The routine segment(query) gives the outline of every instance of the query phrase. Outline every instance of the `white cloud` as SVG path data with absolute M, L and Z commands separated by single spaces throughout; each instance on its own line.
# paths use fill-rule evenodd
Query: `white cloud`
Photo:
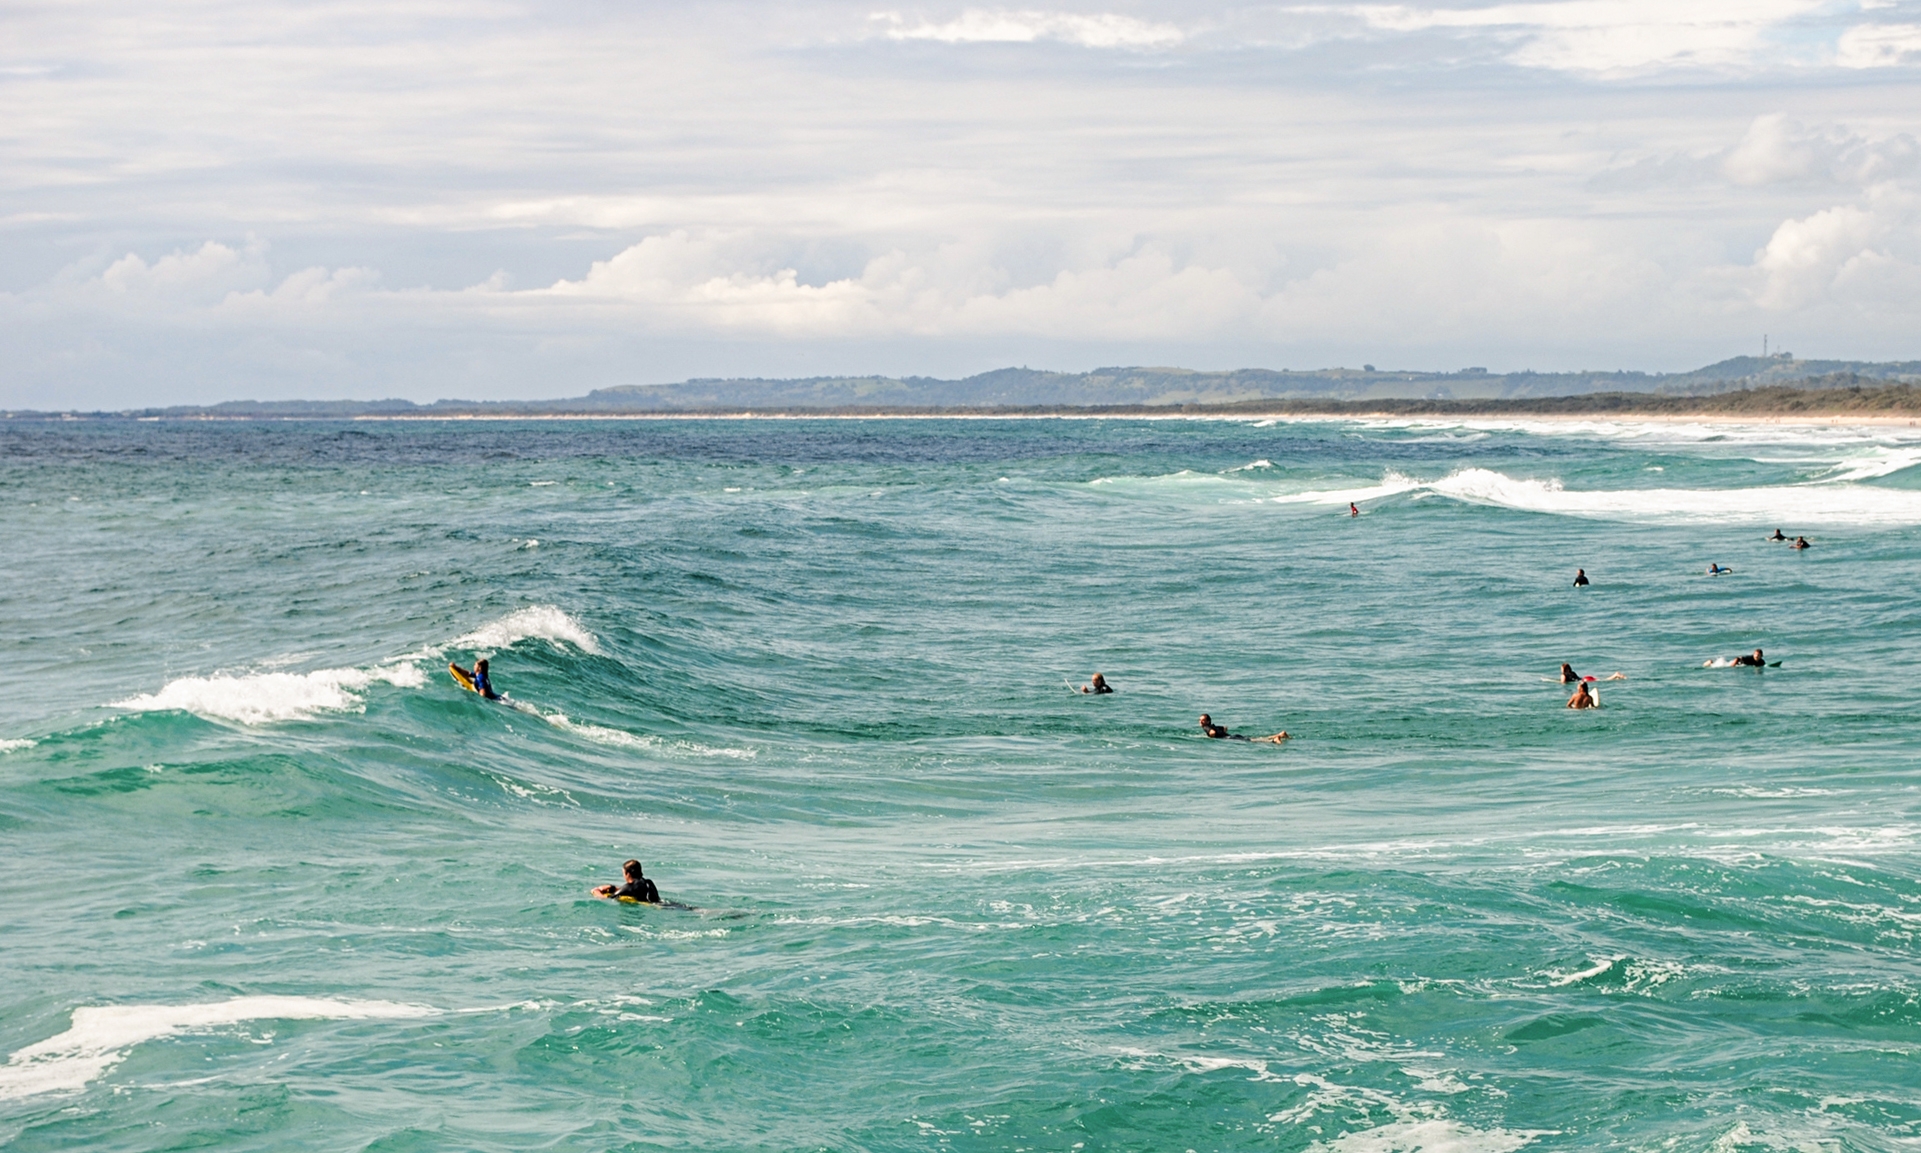
M 1900 66 L 1921 56 L 1921 25 L 1903 24 L 1863 25 L 1848 29 L 1839 39 L 1835 54 L 1835 62 L 1844 68 L 1861 69 Z
M 1823 11 L 1828 0 L 1569 0 L 1559 3 L 1499 4 L 1485 7 L 1440 8 L 1399 5 L 1365 5 L 1354 9 L 1374 28 L 1405 32 L 1452 29 L 1492 32 L 1510 39 L 1509 59 L 1524 66 L 1603 74 L 1633 72 L 1659 66 L 1751 67 L 1771 34 L 1789 21 Z
M 137 253 L 129 253 L 112 262 L 93 283 L 111 297 L 187 303 L 217 300 L 231 292 L 256 286 L 266 278 L 266 244 L 252 237 L 241 249 L 210 240 L 193 251 L 177 250 L 150 263 Z
M 1810 127 L 1779 113 L 1758 116 L 1742 139 L 1722 159 L 1720 168 L 1730 181 L 1741 186 L 1757 186 L 1813 178 L 1829 179 L 1839 183 L 1868 184 L 1910 171 L 1921 158 L 1921 147 L 1912 135 L 1902 134 L 1876 141 L 1838 126 Z
M 1859 275 L 1866 267 L 1891 261 L 1891 255 L 1874 247 L 1892 236 L 1907 223 L 1907 206 L 1887 194 L 1866 206 L 1838 205 L 1801 218 L 1782 221 L 1765 247 L 1756 253 L 1754 266 L 1761 279 L 1755 298 L 1764 308 L 1780 310 L 1809 304 L 1830 291 L 1838 282 Z
M 1086 15 L 1059 12 L 968 9 L 955 19 L 940 23 L 906 24 L 898 13 L 879 13 L 873 18 L 888 23 L 884 35 L 894 40 L 927 40 L 953 44 L 980 43 L 1028 43 L 1043 40 L 1054 40 L 1092 48 L 1146 49 L 1171 47 L 1182 43 L 1186 36 L 1179 27 L 1112 13 Z

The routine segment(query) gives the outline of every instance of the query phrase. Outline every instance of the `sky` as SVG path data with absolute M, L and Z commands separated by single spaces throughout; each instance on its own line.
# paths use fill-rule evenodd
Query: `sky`
M 1921 359 L 1921 0 L 1574 0 L 1255 4 L 1113 0 L 1022 8 L 952 4 L 468 0 L 11 0 L 0 8 L 0 408 L 87 409 L 275 398 L 540 398 L 698 377 L 872 374 L 956 377 L 1014 364 L 1071 371 L 1114 366 L 1683 370 L 1763 349 L 1867 360 Z

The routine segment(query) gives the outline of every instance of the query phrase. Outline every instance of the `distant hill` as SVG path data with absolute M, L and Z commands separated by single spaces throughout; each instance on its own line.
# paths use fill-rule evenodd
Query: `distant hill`
M 596 390 L 584 397 L 541 401 L 438 401 L 424 405 L 397 399 L 370 401 L 246 401 L 92 414 L 158 418 L 282 419 L 297 418 L 602 415 L 653 413 L 777 411 L 875 411 L 1082 408 L 1179 408 L 1241 406 L 1253 402 L 1311 402 L 1422 401 L 1497 402 L 1628 394 L 1694 398 L 1753 389 L 1820 389 L 1921 383 L 1921 361 L 1877 362 L 1797 359 L 1786 353 L 1768 357 L 1736 357 L 1686 373 L 1658 374 L 1624 371 L 1490 373 L 1479 367 L 1450 372 L 1335 368 L 1309 370 L 1259 369 L 1207 372 L 1167 367 L 1113 367 L 1078 374 L 1009 367 L 954 381 L 925 377 L 823 377 L 799 379 L 696 379 L 674 384 L 621 386 Z M 8 412 L 11 419 L 50 418 L 67 414 Z

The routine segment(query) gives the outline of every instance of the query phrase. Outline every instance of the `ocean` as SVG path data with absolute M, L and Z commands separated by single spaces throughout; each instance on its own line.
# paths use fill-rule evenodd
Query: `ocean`
M 1921 733 L 1903 671 L 1921 657 L 1921 429 L 1508 421 L 750 420 L 0 423 L 0 1144 L 11 1150 L 1336 1150 L 1912 1150 L 1921 1146 Z M 620 906 L 588 895 L 632 856 L 677 907 Z M 445 666 L 488 656 L 503 704 L 460 691 Z M 1599 678 L 1600 710 L 1567 710 L 1560 663 Z M 1244 735 L 1291 734 L 1283 745 L 1204 739 L 1200 712 Z M 1760 646 L 1778 668 L 1703 668 Z M 1099 670 L 1115 694 L 1071 692 Z

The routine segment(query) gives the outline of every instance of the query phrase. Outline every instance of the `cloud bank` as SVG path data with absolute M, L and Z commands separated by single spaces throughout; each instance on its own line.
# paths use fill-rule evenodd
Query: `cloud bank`
M 1016 362 L 1075 369 L 1110 363 L 1682 368 L 1757 348 L 1764 331 L 1808 354 L 1911 358 L 1921 309 L 1921 10 L 1905 2 L 1870 7 L 1792 0 L 1249 7 L 1155 4 L 1077 8 L 630 5 L 264 4 L 205 0 L 142 13 L 106 0 L 87 7 L 29 3 L 0 13 L 0 247 L 0 406 L 91 407 L 278 396 L 548 396 L 682 376 L 846 372 L 959 374 Z

